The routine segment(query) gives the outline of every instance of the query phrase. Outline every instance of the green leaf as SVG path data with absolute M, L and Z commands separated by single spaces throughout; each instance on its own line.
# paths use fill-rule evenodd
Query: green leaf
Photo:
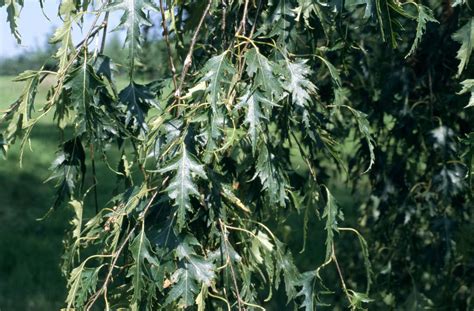
M 329 260 L 332 254 L 332 246 L 334 242 L 334 232 L 339 232 L 337 218 L 343 220 L 343 216 L 342 212 L 338 208 L 335 199 L 332 195 L 327 187 L 325 187 L 327 198 L 327 200 L 322 217 L 326 219 L 325 227 L 326 233 L 326 243 L 325 241 L 326 248 L 325 261 Z
M 202 285 L 201 290 L 195 301 L 197 306 L 197 310 L 200 311 L 205 311 L 206 309 L 206 300 L 208 292 L 208 287 L 204 285 Z
M 418 10 L 417 22 L 416 35 L 413 43 L 408 53 L 405 57 L 407 57 L 413 54 L 417 48 L 422 38 L 422 37 L 426 30 L 426 24 L 429 22 L 439 23 L 433 15 L 433 12 L 427 7 L 421 4 L 417 4 L 414 2 L 410 2 L 415 5 L 417 5 L 416 6 Z
M 456 58 L 461 61 L 458 66 L 458 71 L 457 75 L 460 76 L 462 72 L 468 64 L 472 52 L 474 41 L 474 18 L 471 18 L 468 22 L 452 35 L 452 39 L 457 42 L 461 44 L 461 46 L 457 53 Z
M 25 81 L 25 86 L 22 93 L 19 98 L 4 114 L 0 119 L 1 123 L 8 122 L 8 126 L 4 134 L 6 144 L 13 144 L 17 138 L 22 134 L 25 129 L 31 126 L 30 122 L 32 118 L 32 114 L 34 110 L 34 106 L 39 80 L 39 72 L 28 71 L 19 75 L 16 79 L 16 81 Z
M 3 136 L 3 134 L 0 134 L 0 145 L 2 153 L 4 158 L 6 159 L 8 149 L 8 145 L 6 141 Z
M 375 162 L 374 143 L 374 141 L 370 132 L 370 125 L 367 119 L 367 115 L 357 110 L 350 108 L 351 111 L 355 117 L 358 125 L 358 128 L 366 142 L 369 149 L 370 159 L 370 160 L 368 168 L 364 171 L 364 173 L 368 172 L 372 167 Z
M 142 37 L 140 33 L 140 26 L 153 26 L 147 14 L 150 11 L 159 11 L 152 0 L 113 0 L 105 7 L 104 11 L 111 11 L 120 10 L 124 11 L 119 23 L 118 28 L 123 28 L 127 30 L 126 41 L 128 43 L 130 67 L 130 75 L 132 81 L 135 67 L 136 60 L 138 57 L 142 42 Z
M 94 118 L 91 114 L 91 105 L 93 105 L 96 92 L 99 87 L 105 87 L 101 80 L 95 73 L 92 67 L 88 63 L 84 58 L 81 65 L 69 73 L 64 84 L 64 89 L 70 92 L 68 100 L 73 106 L 75 110 L 75 120 L 76 134 L 80 134 L 84 133 L 90 129 L 94 122 Z M 59 110 L 57 108 L 56 113 L 60 121 L 65 116 L 58 114 Z
M 287 301 L 294 299 L 298 293 L 297 292 L 295 287 L 297 286 L 300 279 L 300 274 L 295 264 L 290 251 L 285 251 L 283 243 L 279 241 L 275 241 L 276 246 L 275 253 L 276 266 L 275 267 L 275 285 L 277 290 L 280 282 L 280 275 L 283 275 L 285 286 L 285 290 L 287 297 Z
M 121 103 L 125 105 L 126 113 L 124 122 L 126 126 L 128 126 L 134 131 L 139 131 L 139 137 L 143 138 L 148 129 L 146 122 L 146 116 L 150 108 L 153 107 L 159 108 L 158 104 L 156 103 L 155 96 L 147 86 L 132 82 L 119 93 L 119 99 Z
M 367 242 L 361 234 L 357 233 L 358 238 L 360 246 L 361 246 L 362 256 L 364 261 L 364 265 L 366 270 L 367 286 L 367 291 L 366 289 L 367 294 L 370 291 L 370 287 L 372 283 L 372 273 L 373 275 L 372 266 L 369 257 L 369 250 Z
M 185 225 L 186 215 L 186 211 L 193 211 L 190 200 L 191 196 L 199 197 L 199 192 L 197 187 L 193 180 L 195 175 L 203 179 L 208 179 L 202 165 L 200 165 L 188 151 L 185 144 L 183 143 L 178 154 L 172 162 L 167 166 L 159 170 L 159 173 L 174 172 L 174 175 L 166 189 L 169 197 L 174 200 L 174 203 L 177 208 L 177 224 L 179 229 L 182 229 Z
M 175 284 L 174 284 L 168 294 L 164 303 L 164 307 L 176 301 L 179 308 L 185 308 L 189 306 L 194 305 L 196 295 L 199 291 L 198 285 L 192 276 L 191 272 L 187 269 L 179 268 L 181 269 L 176 270 L 171 277 Z
M 354 6 L 365 5 L 364 18 L 370 18 L 373 14 L 373 4 L 374 0 L 346 0 L 345 3 L 345 7 L 349 9 L 350 8 Z
M 49 41 L 51 44 L 60 43 L 60 47 L 54 56 L 59 60 L 58 69 L 58 74 L 65 74 L 69 62 L 70 52 L 74 51 L 75 49 L 72 39 L 72 27 L 75 15 L 76 8 L 74 0 L 66 0 L 61 2 L 59 9 L 59 13 L 60 17 L 64 20 L 63 24 L 57 28 L 55 32 Z
M 342 81 L 338 71 L 331 62 L 330 62 L 326 59 L 320 56 L 317 56 L 326 66 L 328 69 L 331 77 L 335 85 L 339 88 L 342 86 Z
M 131 305 L 137 305 L 141 301 L 142 295 L 146 290 L 146 286 L 145 282 L 148 278 L 146 269 L 147 265 L 159 266 L 157 259 L 150 253 L 151 249 L 150 243 L 144 231 L 144 226 L 142 226 L 142 230 L 140 232 L 133 240 L 130 245 L 129 250 L 131 252 L 133 259 L 133 263 L 128 271 L 127 277 L 129 277 L 132 279 L 132 283 L 133 295 L 131 299 Z M 145 259 L 148 262 L 145 265 Z
M 310 22 L 309 20 L 311 16 L 312 12 L 317 12 L 317 6 L 320 5 L 315 3 L 317 2 L 310 0 L 298 0 L 298 6 L 293 10 L 296 14 L 296 16 L 295 21 L 299 22 L 301 18 L 302 15 L 306 26 L 310 28 Z
M 375 0 L 376 12 L 378 22 L 382 37 L 384 41 L 390 40 L 392 48 L 396 48 L 398 46 L 398 42 L 397 42 L 400 38 L 399 32 L 403 31 L 403 27 L 397 17 L 401 17 L 412 18 L 412 16 L 408 15 L 403 9 L 399 1 L 395 0 Z
M 270 202 L 270 206 L 277 204 L 281 206 L 285 206 L 285 201 L 287 197 L 285 189 L 286 183 L 286 178 L 283 172 L 279 166 L 278 160 L 275 155 L 270 152 L 266 146 L 262 146 L 257 160 L 256 169 L 256 176 L 258 175 L 264 190 L 266 190 Z
M 7 22 L 9 23 L 10 27 L 11 34 L 14 36 L 18 44 L 21 44 L 21 37 L 18 31 L 18 24 L 17 24 L 20 11 L 20 7 L 24 6 L 23 5 L 23 0 L 3 0 L 1 1 L 0 2 L 0 7 L 6 6 L 7 8 Z
M 375 301 L 374 300 L 370 298 L 367 294 L 363 293 L 356 292 L 351 290 L 349 290 L 349 294 L 351 306 L 352 307 L 355 309 L 361 309 L 363 303 L 369 303 L 373 301 Z
M 56 159 L 54 160 L 50 169 L 54 172 L 52 174 L 45 182 L 52 180 L 57 180 L 56 187 L 58 188 L 55 201 L 53 207 L 55 208 L 59 207 L 62 202 L 78 196 L 79 192 L 77 188 L 79 179 L 83 180 L 80 188 L 81 190 L 86 170 L 85 159 L 85 152 L 80 139 L 76 137 L 64 143 Z
M 315 310 L 315 306 L 314 302 L 316 295 L 314 291 L 315 273 L 313 271 L 307 272 L 300 274 L 298 282 L 295 283 L 302 288 L 296 295 L 296 297 L 304 297 L 302 304 L 298 307 L 303 308 L 307 311 L 311 311 Z
M 306 60 L 299 59 L 294 62 L 287 60 L 286 61 L 288 79 L 288 83 L 285 88 L 292 95 L 292 99 L 293 103 L 303 108 L 310 99 L 311 95 L 316 93 L 317 88 L 309 79 L 312 72 L 308 65 L 306 64 Z
M 72 270 L 69 277 L 67 284 L 69 290 L 68 294 L 66 298 L 67 308 L 69 311 L 72 308 L 82 306 L 87 302 L 88 296 L 94 292 L 96 288 L 98 280 L 98 275 L 101 268 L 85 268 L 85 261 L 82 264 Z
M 252 144 L 252 150 L 254 154 L 255 152 L 258 141 L 259 136 L 262 132 L 264 128 L 262 124 L 263 120 L 266 119 L 274 105 L 271 101 L 265 98 L 262 94 L 257 91 L 252 92 L 248 91 L 245 95 L 240 98 L 240 102 L 236 107 L 236 109 L 246 108 L 246 115 L 243 123 L 248 125 L 248 135 Z
M 72 208 L 74 212 L 74 217 L 71 222 L 73 226 L 72 237 L 74 240 L 73 253 L 72 251 L 73 254 L 76 249 L 78 249 L 81 236 L 82 229 L 83 215 L 83 203 L 77 200 L 73 200 L 69 202 L 69 204 Z
M 265 29 L 265 33 L 267 31 L 269 32 L 268 37 L 278 36 L 278 43 L 283 46 L 290 41 L 291 31 L 293 29 L 295 18 L 296 17 L 290 0 L 282 0 L 278 1 L 273 11 L 269 21 L 264 27 L 268 27 L 268 30 Z
M 274 248 L 273 244 L 272 244 L 268 235 L 261 231 L 260 231 L 253 237 L 250 250 L 255 258 L 258 264 L 260 264 L 264 263 L 264 259 L 268 259 Z M 262 257 L 262 251 L 264 255 Z
M 190 236 L 186 236 L 186 238 L 177 246 L 176 251 L 178 258 L 186 260 L 185 267 L 196 281 L 210 287 L 212 282 L 215 277 L 215 267 L 213 263 L 205 259 L 204 257 L 197 255 L 192 246 L 199 246 L 199 242 L 195 238 Z
M 208 60 L 205 65 L 202 71 L 206 73 L 201 80 L 208 82 L 207 92 L 208 92 L 213 113 L 216 114 L 218 110 L 218 106 L 221 98 L 220 94 L 226 89 L 224 86 L 225 84 L 229 84 L 229 75 L 235 74 L 235 70 L 227 58 L 228 51 L 226 50 L 221 54 L 213 57 Z
M 474 107 L 474 79 L 467 79 L 461 82 L 462 88 L 460 92 L 457 93 L 460 94 L 464 94 L 470 92 L 470 96 L 469 103 L 464 107 L 466 108 L 470 107 Z
M 269 94 L 272 94 L 278 97 L 282 94 L 282 87 L 280 82 L 277 77 L 274 76 L 273 72 L 276 72 L 275 67 L 278 66 L 276 63 L 270 61 L 256 49 L 254 48 L 245 53 L 245 60 L 247 65 L 246 70 L 249 76 L 254 78 L 254 87 L 260 87 L 261 89 Z

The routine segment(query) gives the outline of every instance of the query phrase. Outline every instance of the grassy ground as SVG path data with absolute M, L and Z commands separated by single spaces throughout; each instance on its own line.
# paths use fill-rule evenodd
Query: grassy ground
M 48 184 L 42 183 L 49 174 L 48 169 L 53 158 L 57 147 L 53 128 L 51 124 L 43 122 L 32 132 L 31 149 L 25 151 L 22 169 L 19 165 L 19 151 L 18 144 L 11 149 L 6 160 L 0 159 L 0 310 L 57 310 L 60 306 L 63 299 L 65 282 L 60 274 L 59 261 L 62 248 L 62 238 L 66 224 L 63 220 L 66 215 L 64 211 L 55 214 L 43 221 L 35 221 L 45 214 L 52 198 L 54 189 Z M 12 77 L 0 77 L 0 110 L 7 108 L 21 92 L 23 86 L 19 83 L 11 83 Z

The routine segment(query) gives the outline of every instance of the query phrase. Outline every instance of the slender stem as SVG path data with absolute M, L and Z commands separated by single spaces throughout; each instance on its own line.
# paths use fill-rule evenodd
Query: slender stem
M 227 8 L 227 0 L 222 0 L 222 18 L 221 22 L 222 40 L 222 46 L 224 47 L 226 44 L 226 34 L 225 36 L 226 28 L 226 22 L 227 16 L 226 12 Z
M 169 39 L 169 33 L 166 21 L 166 15 L 165 13 L 163 0 L 160 0 L 160 5 L 161 19 L 163 30 L 163 37 L 164 37 L 167 48 L 168 54 L 168 60 L 170 68 L 172 75 L 173 83 L 175 90 L 177 87 L 176 72 L 176 68 L 175 68 L 170 44 Z
M 92 170 L 93 186 L 94 199 L 95 207 L 95 212 L 97 215 L 99 210 L 98 203 L 98 199 L 97 184 L 97 180 L 96 169 L 94 151 L 94 147 L 93 143 L 90 143 L 89 148 L 90 146 L 90 153 Z
M 226 233 L 227 231 L 227 226 L 223 223 L 221 219 L 219 219 L 219 221 L 221 229 L 222 234 L 224 238 L 224 242 L 227 254 L 227 260 L 229 263 L 229 265 L 231 272 L 232 279 L 234 284 L 236 297 L 237 297 L 238 307 L 239 310 L 243 310 L 242 307 L 242 299 L 240 296 L 238 285 L 234 268 L 233 267 L 232 261 L 229 254 L 228 247 L 228 241 Z
M 245 0 L 244 7 L 243 15 L 239 26 L 236 32 L 237 35 L 242 34 L 246 35 L 245 34 L 246 30 L 246 24 L 248 13 L 249 0 Z
M 142 213 L 141 222 L 137 223 L 130 231 L 123 241 L 119 248 L 115 253 L 112 260 L 110 265 L 109 270 L 102 286 L 89 300 L 86 305 L 85 311 L 91 310 L 91 309 L 101 294 L 106 292 L 107 288 L 112 276 L 112 273 L 115 267 L 117 261 L 125 246 L 131 238 L 133 234 L 139 223 L 141 224 L 145 221 L 145 217 L 148 210 L 151 206 L 153 202 L 159 191 L 156 189 L 150 200 Z
M 332 243 L 332 253 L 331 257 L 333 262 L 334 262 L 340 279 L 343 289 L 344 292 L 349 302 L 350 304 L 351 302 L 351 300 L 350 295 L 348 291 L 343 277 L 341 268 L 340 267 L 336 256 L 334 243 Z
M 108 24 L 109 15 L 109 11 L 108 10 L 105 14 L 104 20 L 102 24 L 103 28 L 103 34 L 100 49 L 100 53 L 101 55 L 104 51 L 105 47 L 106 39 Z
M 211 3 L 212 5 L 212 0 L 209 0 L 197 27 L 192 38 L 189 50 L 185 59 L 183 66 L 182 72 L 181 74 L 179 86 L 175 93 L 175 97 L 177 97 L 179 104 L 182 89 L 186 75 L 192 63 L 192 56 L 195 44 L 196 44 L 197 38 L 201 28 L 208 13 L 210 9 Z

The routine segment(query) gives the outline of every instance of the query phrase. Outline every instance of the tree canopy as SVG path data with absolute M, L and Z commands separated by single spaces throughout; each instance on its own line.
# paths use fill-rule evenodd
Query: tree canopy
M 474 135 L 471 128 L 474 87 L 470 58 L 474 45 L 474 19 L 469 0 L 444 1 L 354 0 L 202 0 L 61 0 L 57 11 L 63 22 L 49 41 L 57 47 L 53 68 L 32 68 L 15 78 L 25 84 L 23 93 L 1 117 L 0 145 L 4 154 L 17 139 L 25 147 L 37 121 L 52 114 L 60 134 L 59 147 L 49 180 L 55 183 L 57 194 L 51 209 L 70 208 L 73 212 L 61 268 L 69 281 L 65 309 L 144 310 L 170 309 L 227 310 L 348 308 L 353 309 L 419 309 L 432 308 L 466 310 L 472 308 L 474 242 L 472 170 Z M 106 56 L 109 15 L 120 14 L 120 29 L 125 29 L 126 62 Z M 106 203 L 95 201 L 101 184 L 114 181 L 96 179 L 95 162 L 104 161 L 116 177 L 116 188 Z M 21 41 L 17 26 L 23 0 L 0 0 L 6 9 L 12 34 Z M 44 106 L 35 107 L 37 89 L 47 75 L 55 78 Z M 350 188 L 360 203 L 342 208 L 338 201 L 338 185 Z M 150 82 L 143 83 L 139 77 L 156 56 L 161 60 Z M 160 53 L 153 53 L 146 38 L 148 29 L 157 29 Z M 116 68 L 127 71 L 127 85 L 121 89 L 117 85 Z M 87 25 L 84 38 L 73 38 L 71 27 Z M 300 260 L 310 255 L 311 263 Z M 301 237 L 300 242 L 288 235 Z

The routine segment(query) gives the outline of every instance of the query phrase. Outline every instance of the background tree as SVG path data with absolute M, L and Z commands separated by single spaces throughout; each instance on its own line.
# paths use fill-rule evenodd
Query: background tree
M 36 122 L 48 114 L 54 114 L 62 138 L 51 178 L 58 184 L 53 209 L 66 205 L 74 211 L 62 269 L 68 280 L 67 308 L 152 310 L 164 308 L 230 309 L 301 308 L 308 310 L 327 304 L 335 308 L 394 308 L 419 309 L 424 308 L 471 309 L 473 280 L 472 165 L 471 93 L 474 83 L 469 79 L 472 23 L 469 2 L 376 0 L 316 1 L 168 1 L 136 0 L 90 1 L 62 0 L 58 12 L 64 22 L 49 41 L 60 46 L 54 56 L 55 70 L 24 71 L 17 79 L 25 83 L 24 93 L 1 118 L 5 127 L 0 143 L 4 151 L 19 138 L 24 146 Z M 119 12 L 126 35 L 128 85 L 119 91 L 113 71 L 114 63 L 105 53 L 108 15 Z M 97 160 L 105 161 L 117 177 L 117 186 L 107 203 L 98 202 Z M 358 194 L 361 208 L 342 211 L 337 202 L 337 186 L 344 181 Z M 36 89 L 46 75 L 54 75 L 55 82 L 38 114 L 34 110 Z M 71 25 L 83 23 L 85 15 L 93 15 L 92 27 L 78 44 L 72 38 Z M 21 2 L 11 0 L 0 4 L 6 5 L 13 35 L 19 37 L 15 27 Z M 146 35 L 158 30 L 157 59 L 168 67 L 157 71 Z M 152 67 L 152 82 L 139 84 L 140 70 Z M 307 239 L 323 236 L 325 242 L 308 245 L 311 261 L 304 261 Z M 97 37 L 102 39 L 101 45 L 89 44 Z

